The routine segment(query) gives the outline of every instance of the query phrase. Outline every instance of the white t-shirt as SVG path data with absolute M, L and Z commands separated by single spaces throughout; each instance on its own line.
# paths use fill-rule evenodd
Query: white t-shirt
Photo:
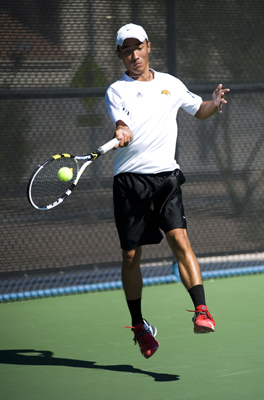
M 177 124 L 176 120 L 178 109 L 181 107 L 187 112 L 194 116 L 199 109 L 202 101 L 201 97 L 189 92 L 185 85 L 179 79 L 167 74 L 154 71 L 154 80 L 145 82 L 132 79 L 125 73 L 122 78 L 114 83 L 108 88 L 105 98 L 107 109 L 111 119 L 115 125 L 118 120 L 122 121 L 132 130 L 134 138 L 127 147 L 117 149 L 115 157 L 113 173 L 115 175 L 125 172 L 130 172 L 142 174 L 151 174 L 173 170 L 179 167 L 175 159 L 175 155 L 177 136 Z

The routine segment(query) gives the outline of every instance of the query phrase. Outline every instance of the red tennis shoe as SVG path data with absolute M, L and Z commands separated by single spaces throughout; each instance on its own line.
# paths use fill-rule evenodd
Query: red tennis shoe
M 137 341 L 138 342 L 142 355 L 147 359 L 151 357 L 157 350 L 159 346 L 159 342 L 154 338 L 148 330 L 145 325 L 140 323 L 135 326 L 132 330 L 135 334 L 134 339 L 135 345 Z
M 201 305 L 197 307 L 196 307 L 195 311 L 187 310 L 188 311 L 193 312 L 195 313 L 192 319 L 194 323 L 194 333 L 198 334 L 201 333 L 207 333 L 214 332 L 215 330 L 215 322 L 213 318 L 209 312 L 207 307 L 205 305 Z
M 146 321 L 147 320 L 142 320 L 144 321 L 143 325 L 142 323 L 137 324 L 135 327 L 131 327 L 125 326 L 127 328 L 131 328 L 131 329 L 134 333 L 134 340 L 135 344 L 138 342 L 142 355 L 147 359 L 151 357 L 157 350 L 159 346 L 159 342 L 153 337 L 157 334 L 157 329 Z

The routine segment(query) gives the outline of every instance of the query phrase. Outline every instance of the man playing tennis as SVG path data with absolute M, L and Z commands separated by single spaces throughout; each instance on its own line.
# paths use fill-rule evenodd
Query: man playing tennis
M 116 127 L 115 136 L 120 141 L 116 151 L 114 166 L 114 205 L 115 219 L 122 250 L 122 283 L 131 317 L 135 343 L 139 343 L 141 352 L 145 358 L 151 357 L 158 348 L 159 344 L 155 337 L 157 330 L 143 318 L 141 310 L 142 280 L 140 263 L 143 245 L 160 243 L 163 237 L 161 230 L 165 233 L 168 243 L 176 257 L 182 282 L 191 296 L 195 309 L 193 320 L 195 333 L 214 332 L 215 323 L 207 308 L 199 265 L 188 239 L 180 186 L 185 179 L 175 159 L 175 152 L 177 137 L 177 112 L 180 107 L 197 118 L 202 119 L 208 118 L 218 110 L 222 113 L 222 107 L 226 102 L 224 95 L 230 89 L 223 89 L 220 83 L 213 94 L 213 100 L 204 102 L 200 97 L 190 92 L 180 80 L 168 74 L 157 72 L 149 68 L 149 54 L 151 50 L 151 44 L 143 27 L 133 24 L 124 25 L 116 34 L 116 54 L 123 61 L 126 71 L 121 79 L 114 83 L 108 88 L 105 98 L 108 112 Z

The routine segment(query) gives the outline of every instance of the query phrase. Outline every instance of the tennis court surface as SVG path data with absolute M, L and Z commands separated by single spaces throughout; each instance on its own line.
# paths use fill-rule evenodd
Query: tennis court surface
M 192 315 L 184 310 L 192 308 L 191 301 L 181 283 L 145 287 L 144 292 L 144 316 L 158 328 L 157 338 L 161 344 L 158 352 L 149 360 L 143 359 L 138 347 L 133 345 L 133 333 L 128 329 L 121 328 L 121 325 L 130 325 L 130 320 L 122 291 L 118 290 L 6 303 L 0 304 L 0 372 L 1 398 L 10 400 L 49 399 L 76 399 L 111 400 L 144 398 L 154 400 L 189 399 L 219 399 L 223 400 L 248 399 L 260 400 L 264 398 L 263 371 L 263 297 L 264 275 L 256 275 L 204 281 L 208 306 L 216 321 L 216 333 L 206 335 L 194 335 L 191 321 Z

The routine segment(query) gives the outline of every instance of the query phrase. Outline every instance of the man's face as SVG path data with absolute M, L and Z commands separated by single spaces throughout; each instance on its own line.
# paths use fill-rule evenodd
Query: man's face
M 151 42 L 147 43 L 146 39 L 142 44 L 138 39 L 130 38 L 125 40 L 122 46 L 118 46 L 117 53 L 118 57 L 122 60 L 130 75 L 134 77 L 139 76 L 145 73 L 148 73 L 149 69 L 149 61 L 148 56 L 150 52 L 151 46 Z

